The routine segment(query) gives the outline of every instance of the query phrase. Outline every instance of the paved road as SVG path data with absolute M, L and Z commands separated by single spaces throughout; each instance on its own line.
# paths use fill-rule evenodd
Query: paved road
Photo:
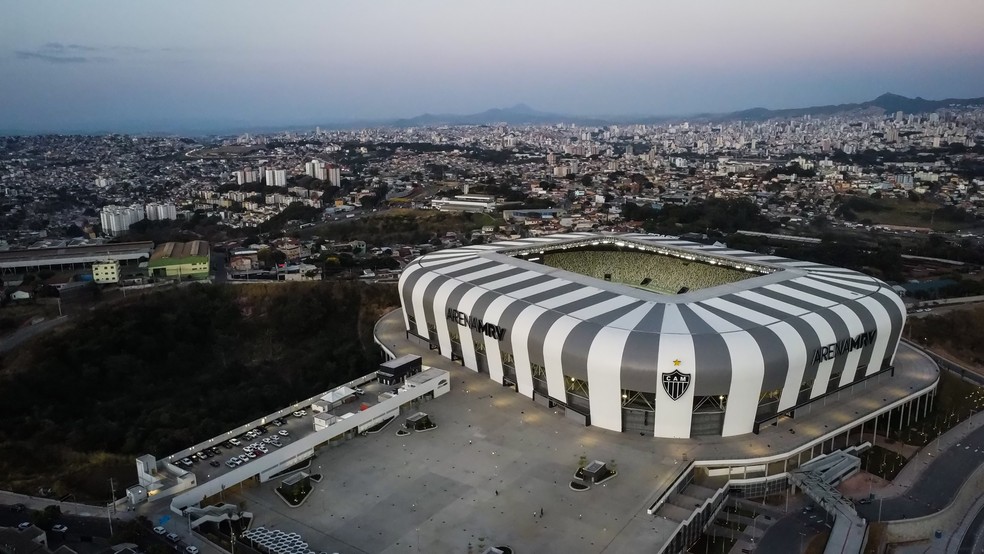
M 49 541 L 54 542 L 52 549 L 65 540 L 77 539 L 81 536 L 110 538 L 108 521 L 106 517 L 86 517 L 64 514 L 56 519 L 56 523 L 60 523 L 65 525 L 69 528 L 66 534 L 50 532 L 50 528 L 44 530 L 48 532 Z M 31 522 L 33 513 L 29 510 L 21 512 L 15 512 L 8 506 L 1 506 L 0 511 L 0 526 L 10 526 L 14 527 L 23 522 Z
M 0 340 L 0 353 L 4 353 L 49 330 L 68 321 L 68 316 L 58 318 L 50 319 L 37 324 L 20 328 L 12 334 Z
M 966 531 L 963 540 L 959 546 L 958 554 L 972 554 L 982 552 L 982 544 L 984 544 L 984 526 L 984 507 L 977 514 L 975 518 Z
M 825 521 L 825 511 L 817 509 L 811 511 L 797 510 L 778 520 L 767 529 L 759 541 L 758 551 L 768 553 L 774 552 L 797 553 L 803 551 L 813 537 L 830 528 Z
M 877 521 L 881 503 L 881 519 L 886 521 L 919 517 L 938 512 L 949 504 L 969 476 L 984 460 L 984 426 L 973 431 L 960 442 L 934 456 L 931 463 L 904 496 L 887 499 L 858 507 L 859 513 L 869 521 Z M 924 448 L 923 452 L 933 452 L 934 447 L 932 444 Z M 925 455 L 920 455 L 909 463 L 918 463 Z

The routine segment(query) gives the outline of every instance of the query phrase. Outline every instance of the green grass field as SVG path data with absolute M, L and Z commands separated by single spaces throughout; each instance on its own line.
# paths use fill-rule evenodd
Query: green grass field
M 869 219 L 876 224 L 916 227 L 926 227 L 938 231 L 952 231 L 967 227 L 966 223 L 957 223 L 938 219 L 933 217 L 933 212 L 942 207 L 935 203 L 923 201 L 915 202 L 905 199 L 890 198 L 892 199 L 866 199 L 883 209 L 875 211 L 857 211 L 858 218 L 862 220 Z

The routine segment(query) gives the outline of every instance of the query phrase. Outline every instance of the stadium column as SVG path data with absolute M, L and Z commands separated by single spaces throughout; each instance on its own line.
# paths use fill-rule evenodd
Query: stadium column
M 412 288 L 407 289 L 407 283 L 414 274 L 422 269 L 419 263 L 412 263 L 401 273 L 398 284 L 398 290 L 403 311 L 404 326 L 409 332 L 411 329 L 409 319 L 410 314 L 413 308 L 412 303 Z
M 529 333 L 537 318 L 547 310 L 537 305 L 529 305 L 517 316 L 513 325 L 513 329 L 509 331 L 515 366 L 518 392 L 533 399 L 533 382 L 529 351 Z
M 412 290 L 411 296 L 413 308 L 416 319 L 417 332 L 420 336 L 429 338 L 429 332 L 427 326 L 426 309 L 424 305 L 424 293 L 430 283 L 439 276 L 437 273 L 430 272 L 421 276 Z M 436 320 L 438 316 L 443 317 L 444 314 L 433 314 Z
M 463 328 L 461 335 L 461 345 L 463 361 L 465 366 L 475 371 L 479 370 L 478 366 L 477 355 L 474 344 L 473 335 L 470 328 Z M 462 297 L 459 304 L 459 310 L 476 317 L 485 317 L 480 314 L 473 314 L 473 309 L 477 300 L 487 291 L 485 289 L 476 287 L 468 290 Z M 483 321 L 495 323 L 497 320 L 483 320 Z M 501 382 L 501 376 L 496 381 Z
M 500 341 L 487 337 L 484 339 L 486 350 L 486 356 L 489 368 L 489 377 L 496 382 L 502 383 L 504 375 L 504 370 L 501 356 Z M 490 321 L 499 322 L 505 309 L 514 301 L 511 298 L 503 296 L 494 299 L 489 305 L 485 311 L 484 317 Z M 507 329 L 510 342 L 513 330 Z
M 446 316 L 447 302 L 449 296 L 455 287 L 461 284 L 458 280 L 449 279 L 441 284 L 434 297 L 433 306 L 438 337 L 441 355 L 450 359 L 452 356 L 452 349 L 450 331 L 450 326 L 460 327 L 456 322 L 450 322 Z M 463 335 L 468 335 L 468 328 L 458 329 L 459 337 Z
M 890 328 L 891 334 L 889 345 L 891 352 L 889 363 L 893 365 L 895 356 L 897 352 L 901 336 L 907 317 L 907 313 L 904 303 L 898 295 L 887 287 L 883 287 L 879 292 L 885 297 L 889 299 L 895 304 L 897 312 L 889 314 L 893 323 Z
M 566 401 L 566 385 L 564 378 L 562 359 L 565 342 L 571 331 L 579 324 L 580 320 L 565 315 L 557 320 L 549 329 L 544 339 L 544 366 L 548 391 L 549 395 L 553 398 Z M 589 393 L 593 395 L 593 386 Z
M 778 411 L 781 412 L 796 405 L 808 362 L 808 353 L 804 337 L 799 333 L 789 323 L 779 322 L 769 327 L 783 343 L 788 357 L 788 366 L 778 405 Z
M 732 376 L 722 430 L 722 437 L 733 436 L 752 432 L 759 401 L 763 393 L 762 386 L 765 369 L 764 357 L 756 342 L 747 331 L 726 333 L 722 335 L 730 353 L 731 359 Z
M 888 311 L 890 308 L 872 296 L 857 299 L 858 304 L 865 307 L 872 315 L 875 322 L 876 335 L 865 376 L 876 373 L 881 369 L 881 364 L 886 356 L 891 338 L 892 319 Z
M 694 393 L 699 377 L 699 368 L 694 367 L 695 353 L 693 341 L 676 305 L 667 303 L 664 315 L 656 364 L 657 370 L 657 386 L 654 436 L 666 438 L 690 438 Z M 663 383 L 663 376 L 678 371 L 689 376 L 690 383 L 683 395 L 675 399 L 669 395 Z
M 621 364 L 631 329 L 635 328 L 650 310 L 650 306 L 642 305 L 600 329 L 591 343 L 587 357 L 587 373 L 589 389 L 589 402 L 591 418 L 591 425 L 619 432 L 623 431 L 622 404 Z
M 866 330 L 858 316 L 849 308 L 843 305 L 833 305 L 830 310 L 841 318 L 848 329 L 848 337 L 856 337 L 864 333 Z M 843 371 L 837 386 L 839 387 L 853 382 L 864 350 L 864 348 L 857 348 L 847 353 Z
M 835 344 L 837 338 L 830 324 L 821 316 L 816 313 L 807 313 L 800 318 L 807 322 L 817 334 L 820 340 L 821 345 Z M 810 394 L 811 399 L 826 392 L 829 379 L 836 361 L 836 357 L 832 357 L 831 359 L 823 361 L 816 365 L 816 370 L 815 377 Z M 813 360 L 809 359 L 807 364 L 813 364 Z

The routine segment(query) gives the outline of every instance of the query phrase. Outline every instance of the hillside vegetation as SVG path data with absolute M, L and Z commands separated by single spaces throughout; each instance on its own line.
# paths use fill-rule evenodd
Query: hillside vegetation
M 976 307 L 971 309 L 961 310 L 953 310 L 941 315 L 931 315 L 920 318 L 911 318 L 907 320 L 908 336 L 936 351 L 975 367 L 984 367 L 984 343 L 979 338 L 984 335 L 984 307 Z
M 165 455 L 372 370 L 379 359 L 371 339 L 372 326 L 382 314 L 399 304 L 395 287 L 342 282 L 224 286 L 197 285 L 149 295 L 91 313 L 67 329 L 45 336 L 0 360 L 0 488 L 36 493 L 38 487 L 53 488 L 56 495 L 74 493 L 80 498 L 105 499 L 109 475 L 119 476 L 127 486 L 135 481 L 133 456 L 145 453 Z

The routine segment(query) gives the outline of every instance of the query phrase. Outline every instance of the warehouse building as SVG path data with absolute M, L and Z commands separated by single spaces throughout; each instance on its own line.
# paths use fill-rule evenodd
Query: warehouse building
M 152 277 L 162 277 L 180 279 L 205 279 L 209 277 L 210 261 L 210 248 L 208 242 L 199 240 L 184 243 L 170 242 L 159 245 L 155 248 L 148 264 L 148 271 Z

